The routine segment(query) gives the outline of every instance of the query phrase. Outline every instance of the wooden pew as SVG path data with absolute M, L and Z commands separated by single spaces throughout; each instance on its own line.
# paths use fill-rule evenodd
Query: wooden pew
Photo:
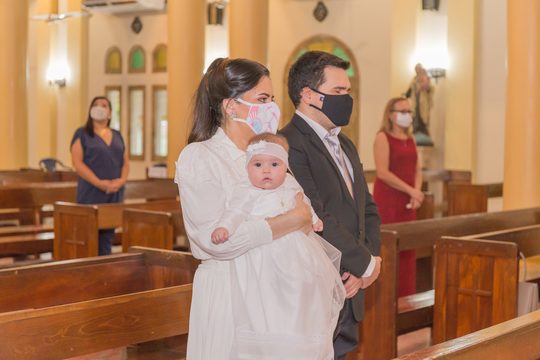
M 514 359 L 527 360 L 540 359 L 540 347 L 537 340 L 540 339 L 540 310 L 529 314 L 507 321 L 456 339 L 439 344 L 411 353 L 402 356 L 396 359 L 403 360 L 438 359 L 459 360 L 481 359 L 500 360 Z
M 447 216 L 466 214 L 481 212 L 487 212 L 488 208 L 488 199 L 502 196 L 502 183 L 484 184 L 477 184 L 455 183 L 450 182 L 447 187 Z
M 23 209 L 14 209 L 11 216 L 20 217 L 24 213 L 26 221 L 20 221 L 29 225 L 0 227 L 0 237 L 9 236 L 3 239 L 0 245 L 0 256 L 14 256 L 35 255 L 45 252 L 52 252 L 53 246 L 53 226 L 40 224 L 43 215 L 42 206 L 51 204 L 57 199 L 75 199 L 76 183 L 66 183 L 37 183 L 0 186 L 0 208 L 6 208 L 23 207 Z M 152 201 L 163 199 L 176 199 L 178 190 L 176 185 L 170 180 L 137 180 L 127 182 L 126 187 L 125 198 L 129 201 L 144 198 Z M 120 239 L 115 239 L 118 244 Z
M 180 209 L 180 203 L 176 200 L 149 201 L 127 203 L 109 204 L 86 205 L 62 202 L 55 203 L 54 218 L 54 247 L 53 256 L 55 260 L 62 260 L 93 256 L 97 256 L 98 252 L 98 229 L 105 229 L 116 228 L 122 226 L 122 214 L 125 209 L 141 209 L 165 211 L 172 211 Z
M 187 243 L 178 245 L 176 239 L 180 236 L 187 236 L 184 228 L 181 209 L 179 208 L 174 211 L 167 212 L 136 209 L 125 209 L 123 215 L 123 224 L 122 229 L 123 233 L 122 246 L 124 251 L 133 246 L 142 246 L 154 248 L 159 248 L 172 250 L 179 247 L 183 250 L 188 250 Z
M 468 236 L 461 238 L 443 237 L 437 241 L 435 249 L 436 266 L 435 271 L 435 299 L 433 329 L 433 341 L 437 343 L 461 336 L 471 332 L 515 317 L 517 313 L 517 292 L 519 276 L 518 261 L 518 249 L 527 257 L 540 255 L 540 225 L 529 226 Z M 538 280 L 528 276 L 529 280 Z
M 129 254 L 121 254 L 104 257 L 81 259 L 31 266 L 14 270 L 0 270 L 0 346 L 2 358 L 16 360 L 33 360 L 62 359 L 153 340 L 187 333 L 191 296 L 191 284 L 197 262 L 190 254 L 155 249 L 133 248 Z
M 15 218 L 20 220 L 21 225 L 32 224 L 40 224 L 42 221 L 42 208 L 46 205 L 51 205 L 58 201 L 75 202 L 77 182 L 47 182 L 45 183 L 22 183 L 0 186 L 0 215 L 0 219 Z M 165 199 L 174 199 L 178 197 L 178 186 L 170 179 L 151 179 L 149 180 L 138 180 L 128 181 L 125 186 L 124 199 L 128 201 L 136 199 L 158 200 Z M 2 210 L 8 213 L 5 217 L 1 215 Z
M 412 222 L 383 225 L 381 229 L 395 233 L 395 239 L 386 235 L 381 237 L 381 253 L 383 260 L 381 273 L 376 283 L 391 284 L 387 286 L 371 286 L 366 290 L 365 319 L 360 323 L 362 338 L 361 347 L 356 354 L 352 355 L 347 359 L 362 359 L 362 353 L 369 354 L 363 359 L 388 359 L 396 356 L 395 347 L 399 328 L 401 333 L 411 329 L 405 326 L 414 318 L 420 319 L 419 324 L 429 324 L 432 320 L 432 311 L 434 300 L 429 301 L 429 293 L 417 296 L 424 297 L 424 301 L 416 302 L 409 298 L 408 304 L 422 304 L 421 308 L 414 309 L 403 303 L 401 308 L 402 314 L 398 313 L 398 299 L 394 288 L 398 280 L 398 267 L 397 256 L 400 250 L 416 249 L 420 261 L 425 261 L 430 264 L 426 267 L 430 273 L 424 276 L 430 279 L 427 283 L 419 285 L 417 289 L 419 293 L 433 290 L 432 281 L 432 267 L 431 263 L 432 247 L 441 236 L 460 236 L 536 224 L 540 224 L 540 207 L 524 209 L 487 213 L 464 215 L 416 221 Z

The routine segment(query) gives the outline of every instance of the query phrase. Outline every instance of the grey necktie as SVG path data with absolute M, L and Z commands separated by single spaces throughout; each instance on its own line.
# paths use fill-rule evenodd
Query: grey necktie
M 337 135 L 331 135 L 330 133 L 325 136 L 325 141 L 329 144 L 335 158 L 338 162 L 338 166 L 340 169 L 347 187 L 350 194 L 354 197 L 352 185 L 352 180 L 346 165 L 341 147 L 337 138 Z

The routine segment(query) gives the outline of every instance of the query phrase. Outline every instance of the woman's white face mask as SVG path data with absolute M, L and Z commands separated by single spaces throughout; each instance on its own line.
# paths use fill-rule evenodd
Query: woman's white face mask
M 280 115 L 280 110 L 277 104 L 273 101 L 268 103 L 258 104 L 250 103 L 242 99 L 238 98 L 234 100 L 250 107 L 246 119 L 234 118 L 232 120 L 245 123 L 252 129 L 255 134 L 259 134 L 265 132 L 276 133 L 279 125 Z
M 100 106 L 93 106 L 90 111 L 90 117 L 95 120 L 99 121 L 100 120 L 104 120 L 108 119 L 109 112 L 107 108 Z
M 396 117 L 396 124 L 401 127 L 403 128 L 407 128 L 411 125 L 413 121 L 412 117 L 410 113 L 405 113 L 397 112 Z

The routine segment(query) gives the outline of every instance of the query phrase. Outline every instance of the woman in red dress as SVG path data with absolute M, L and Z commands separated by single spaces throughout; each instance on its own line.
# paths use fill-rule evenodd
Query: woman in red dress
M 374 199 L 377 204 L 382 224 L 399 222 L 416 220 L 416 210 L 422 203 L 424 196 L 421 190 L 422 180 L 421 162 L 417 150 L 415 141 L 412 135 L 412 121 L 410 105 L 407 99 L 399 97 L 390 99 L 386 106 L 381 127 L 375 138 L 374 147 L 374 154 L 377 177 L 374 186 Z M 399 296 L 405 296 L 416 292 L 416 255 L 415 250 L 400 251 L 399 264 Z

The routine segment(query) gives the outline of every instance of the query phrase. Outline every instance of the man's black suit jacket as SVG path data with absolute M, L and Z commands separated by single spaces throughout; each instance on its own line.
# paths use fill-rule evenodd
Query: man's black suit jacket
M 322 141 L 311 127 L 299 116 L 295 114 L 290 123 L 279 132 L 287 138 L 289 145 L 289 164 L 294 176 L 303 188 L 305 193 L 309 198 L 316 213 L 323 222 L 324 226 L 322 237 L 342 252 L 341 271 L 348 271 L 359 278 L 364 273 L 370 263 L 371 255 L 378 255 L 380 246 L 379 232 L 380 220 L 377 208 L 368 189 L 365 179 L 362 166 L 355 145 L 343 134 L 338 135 L 342 149 L 352 165 L 354 182 L 353 186 L 354 198 L 350 195 L 345 182 L 335 162 Z M 364 308 L 364 291 L 360 290 L 352 300 L 354 316 L 358 322 L 363 318 Z

